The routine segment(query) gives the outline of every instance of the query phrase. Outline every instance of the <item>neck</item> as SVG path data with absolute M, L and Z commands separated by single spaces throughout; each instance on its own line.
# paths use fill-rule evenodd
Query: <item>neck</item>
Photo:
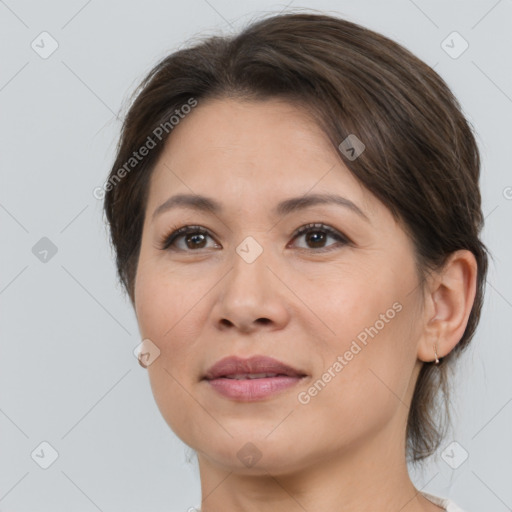
M 366 512 L 383 511 L 420 512 L 442 510 L 423 497 L 410 480 L 405 459 L 405 444 L 397 437 L 391 421 L 388 429 L 379 431 L 369 443 L 367 438 L 360 446 L 353 445 L 341 452 L 326 453 L 306 462 L 298 469 L 276 471 L 259 463 L 253 468 L 242 473 L 232 468 L 222 468 L 209 458 L 198 454 L 202 496 L 201 512 L 273 512 L 277 510 L 284 512 L 296 512 L 326 510 L 341 512 Z

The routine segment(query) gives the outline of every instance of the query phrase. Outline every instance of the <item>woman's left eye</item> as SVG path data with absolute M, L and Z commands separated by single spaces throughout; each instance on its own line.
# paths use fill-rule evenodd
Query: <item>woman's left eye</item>
M 307 244 L 311 244 L 311 247 L 300 247 L 300 249 L 314 249 L 314 252 L 320 252 L 333 250 L 337 247 L 351 243 L 346 237 L 336 230 L 325 225 L 317 223 L 318 224 L 309 224 L 300 228 L 293 234 L 292 239 L 294 240 L 300 236 L 307 235 L 305 239 Z M 163 250 L 168 250 L 187 251 L 187 249 L 202 249 L 206 247 L 206 241 L 207 237 L 212 238 L 209 232 L 200 226 L 185 226 L 178 229 L 173 228 L 170 233 L 164 236 L 160 242 L 159 247 Z M 338 243 L 330 245 L 326 247 L 323 246 L 328 237 L 335 239 Z M 176 242 L 184 240 L 186 248 L 178 247 Z
M 336 230 L 323 224 L 309 224 L 301 228 L 300 228 L 294 233 L 293 238 L 294 239 L 303 235 L 307 235 L 306 237 L 307 243 L 313 244 L 313 248 L 318 250 L 314 252 L 329 251 L 334 249 L 337 247 L 348 244 L 350 242 L 347 237 L 346 237 Z M 323 244 L 328 237 L 335 239 L 338 243 L 325 247 L 317 247 L 322 244 Z M 311 247 L 305 247 L 305 249 L 309 249 Z

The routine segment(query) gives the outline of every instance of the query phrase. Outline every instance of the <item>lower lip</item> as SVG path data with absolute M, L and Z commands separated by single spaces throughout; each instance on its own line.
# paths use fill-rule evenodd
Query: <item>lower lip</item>
M 236 380 L 238 379 L 220 378 L 207 380 L 214 390 L 218 392 L 222 395 L 232 399 L 248 402 L 261 400 L 294 386 L 301 381 L 303 377 L 280 376 L 274 377 Z

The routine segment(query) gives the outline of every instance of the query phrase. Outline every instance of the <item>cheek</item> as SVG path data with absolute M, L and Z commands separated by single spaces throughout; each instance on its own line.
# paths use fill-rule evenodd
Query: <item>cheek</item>
M 322 353 L 323 373 L 317 375 L 319 392 L 313 400 L 330 410 L 346 409 L 356 414 L 371 415 L 379 410 L 383 412 L 389 407 L 396 407 L 408 386 L 411 369 L 415 362 L 415 341 L 410 327 L 414 324 L 414 310 L 406 291 L 395 279 L 381 277 L 380 281 L 352 278 L 332 283 L 322 288 L 321 296 L 310 302 L 312 311 L 319 311 L 322 322 L 321 328 L 325 335 L 321 337 L 319 349 Z M 374 410 L 364 410 L 367 405 Z
M 183 315 L 183 308 L 186 307 L 182 304 L 183 296 L 179 284 L 177 285 L 176 280 L 156 270 L 156 264 L 151 270 L 146 264 L 146 270 L 142 272 L 138 273 L 135 288 L 135 305 L 137 318 L 141 335 L 144 337 L 157 340 L 162 339 L 167 332 L 175 326 Z
M 366 274 L 340 274 L 343 278 L 333 276 L 329 279 L 324 279 L 322 285 L 314 284 L 309 291 L 304 290 L 302 294 L 308 297 L 308 305 L 313 312 L 317 313 L 315 322 L 321 319 L 323 325 L 319 326 L 320 332 L 325 333 L 325 339 L 338 350 L 348 350 L 352 340 L 359 338 L 363 343 L 365 337 L 369 337 L 368 330 L 378 322 L 379 332 L 378 338 L 382 338 L 382 333 L 386 332 L 394 322 L 393 319 L 383 325 L 380 319 L 381 313 L 386 316 L 385 320 L 398 315 L 392 305 L 399 299 L 399 293 L 395 290 L 396 286 L 381 282 L 374 279 L 369 279 Z
M 195 375 L 190 372 L 197 364 L 198 349 L 195 342 L 205 320 L 203 316 L 205 312 L 200 301 L 201 297 L 204 293 L 202 283 L 190 287 L 189 279 L 181 279 L 177 276 L 160 272 L 157 266 L 153 265 L 151 270 L 141 274 L 136 284 L 135 297 L 138 324 L 141 337 L 149 339 L 159 348 L 160 355 L 148 369 L 151 378 L 155 385 L 154 391 L 158 391 L 161 385 L 170 392 L 169 383 L 172 379 L 171 375 L 184 384 L 190 379 L 194 379 Z
M 187 433 L 194 430 L 192 422 L 193 414 L 179 414 L 175 411 L 190 411 L 195 403 L 185 390 L 190 388 L 191 373 L 189 371 L 192 367 L 194 355 L 187 342 L 182 344 L 181 340 L 187 340 L 187 314 L 191 306 L 183 302 L 187 297 L 176 284 L 176 279 L 171 280 L 158 273 L 144 272 L 136 283 L 135 296 L 137 319 L 141 336 L 152 340 L 160 351 L 159 357 L 147 368 L 148 375 L 155 402 L 169 427 L 183 439 L 187 438 Z

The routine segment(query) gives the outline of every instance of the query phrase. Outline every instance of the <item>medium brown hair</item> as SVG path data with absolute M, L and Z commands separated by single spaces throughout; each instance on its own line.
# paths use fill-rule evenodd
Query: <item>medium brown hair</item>
M 104 198 L 104 209 L 110 228 L 111 241 L 115 251 L 119 279 L 134 305 L 134 287 L 150 178 L 156 162 L 172 129 L 168 120 L 175 114 L 185 112 L 184 105 L 216 98 L 232 98 L 247 100 L 283 99 L 308 110 L 336 148 L 352 133 L 365 144 L 365 151 L 353 161 L 338 151 L 343 162 L 359 182 L 376 196 L 402 225 L 414 243 L 418 274 L 422 286 L 429 272 L 440 269 L 452 252 L 465 248 L 473 253 L 478 264 L 476 294 L 465 332 L 457 346 L 436 365 L 424 362 L 418 378 L 409 412 L 407 428 L 407 457 L 414 462 L 424 459 L 437 449 L 445 434 L 436 401 L 441 390 L 445 414 L 449 418 L 448 371 L 473 337 L 481 312 L 487 268 L 487 249 L 479 238 L 483 223 L 479 185 L 480 159 L 475 138 L 458 102 L 443 79 L 430 67 L 403 47 L 382 35 L 349 21 L 323 14 L 287 13 L 255 21 L 238 34 L 231 36 L 211 36 L 167 56 L 153 68 L 134 92 L 134 100 L 125 118 Z M 127 171 L 126 164 L 141 147 L 148 146 L 150 140 L 154 143 L 147 155 Z M 156 128 L 166 126 L 165 132 Z

